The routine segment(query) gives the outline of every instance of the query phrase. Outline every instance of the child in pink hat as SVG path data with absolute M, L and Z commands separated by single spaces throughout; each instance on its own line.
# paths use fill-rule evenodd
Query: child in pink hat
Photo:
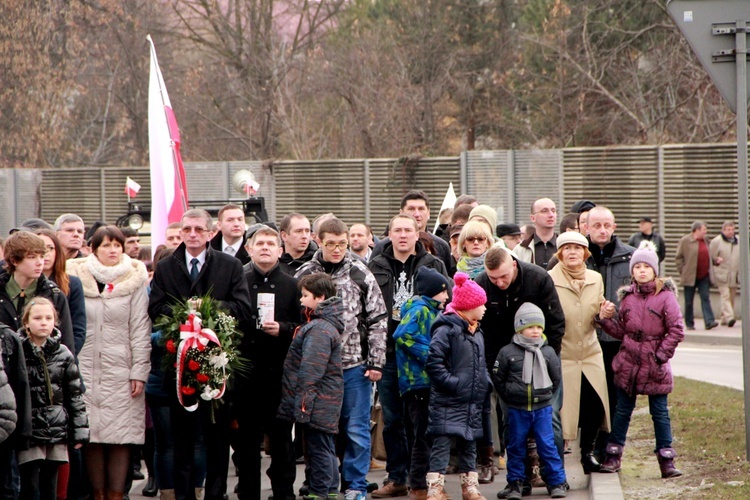
M 432 335 L 426 368 L 431 383 L 428 433 L 433 439 L 427 476 L 428 500 L 445 500 L 447 496 L 444 489 L 444 474 L 449 461 L 451 444 L 455 441 L 458 457 L 458 471 L 460 475 L 464 500 L 485 500 L 478 489 L 478 475 L 476 469 L 476 440 L 482 437 L 482 416 L 491 387 L 489 375 L 486 366 L 484 341 L 479 322 L 486 310 L 485 304 L 487 300 L 485 291 L 465 274 L 458 271 L 454 277 L 453 299 L 444 312 L 433 322 Z

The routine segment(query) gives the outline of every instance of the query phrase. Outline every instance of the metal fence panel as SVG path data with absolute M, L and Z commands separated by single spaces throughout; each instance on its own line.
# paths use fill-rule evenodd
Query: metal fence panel
M 473 151 L 467 152 L 467 194 L 473 195 L 483 204 L 487 204 L 497 211 L 497 222 L 513 222 L 519 218 L 514 212 L 515 206 L 512 171 L 512 162 L 513 152 L 505 150 L 496 150 L 494 151 Z
M 555 202 L 559 214 L 558 221 L 565 212 L 563 208 L 560 177 L 562 156 L 560 150 L 537 150 L 516 151 L 513 156 L 515 220 L 522 225 L 530 221 L 530 211 L 532 203 L 536 200 L 542 198 L 550 198 Z M 502 220 L 498 212 L 498 220 Z

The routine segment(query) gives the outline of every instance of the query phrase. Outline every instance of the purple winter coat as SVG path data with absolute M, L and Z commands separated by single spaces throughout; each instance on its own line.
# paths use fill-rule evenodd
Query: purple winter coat
M 669 359 L 673 357 L 676 347 L 684 338 L 682 314 L 676 297 L 674 281 L 666 278 L 663 289 L 654 296 L 656 284 L 652 282 L 642 285 L 634 283 L 619 290 L 621 301 L 618 314 L 614 318 L 599 320 L 602 327 L 609 335 L 623 341 L 621 347 L 612 364 L 615 385 L 630 394 L 658 395 L 671 393 L 673 386 L 673 381 Z

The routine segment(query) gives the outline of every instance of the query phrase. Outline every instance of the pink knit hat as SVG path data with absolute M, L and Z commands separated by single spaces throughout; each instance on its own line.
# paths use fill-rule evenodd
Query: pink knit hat
M 453 278 L 455 283 L 453 290 L 453 296 L 451 304 L 455 310 L 464 311 L 474 309 L 486 303 L 487 297 L 484 289 L 471 280 L 467 274 L 458 271 Z

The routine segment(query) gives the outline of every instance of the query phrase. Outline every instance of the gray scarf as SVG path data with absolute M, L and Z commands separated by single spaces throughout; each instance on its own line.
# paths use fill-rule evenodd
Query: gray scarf
M 544 389 L 552 386 L 552 382 L 548 374 L 547 365 L 541 349 L 545 342 L 545 338 L 533 339 L 525 337 L 519 333 L 513 335 L 513 343 L 523 348 L 525 352 L 522 375 L 522 379 L 525 384 L 533 383 L 534 389 Z

